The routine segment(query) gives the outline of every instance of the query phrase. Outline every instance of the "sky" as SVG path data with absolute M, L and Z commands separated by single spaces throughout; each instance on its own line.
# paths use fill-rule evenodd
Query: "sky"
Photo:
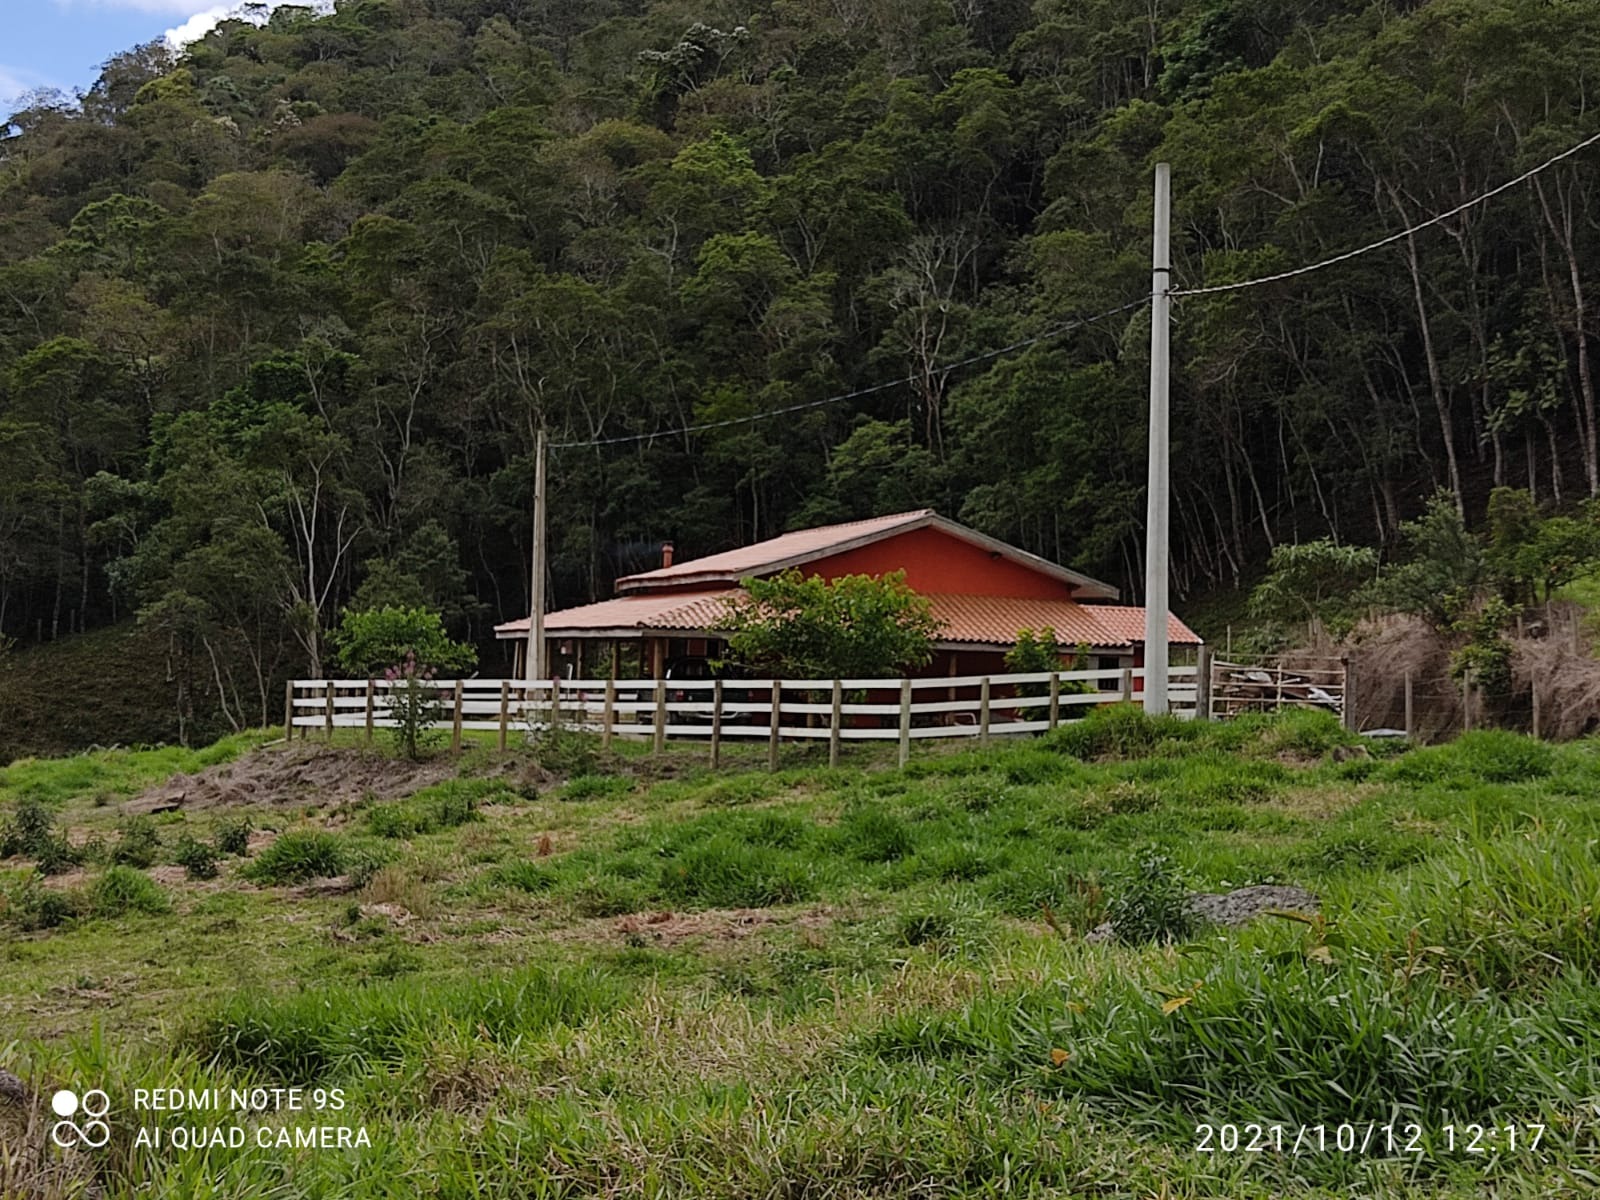
M 69 94 L 88 88 L 97 78 L 100 64 L 118 52 L 163 36 L 180 43 L 202 35 L 235 5 L 217 0 L 0 0 L 0 113 L 10 113 L 18 96 L 39 86 L 57 88 Z

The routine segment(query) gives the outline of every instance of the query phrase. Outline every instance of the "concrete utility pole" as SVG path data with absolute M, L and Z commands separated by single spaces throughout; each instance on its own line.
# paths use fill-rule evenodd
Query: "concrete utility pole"
M 1147 503 L 1144 672 L 1143 709 L 1149 715 L 1168 713 L 1169 655 L 1168 630 L 1170 467 L 1169 417 L 1170 343 L 1170 163 L 1157 163 L 1155 170 L 1154 223 L 1151 316 L 1151 347 Z
M 544 632 L 546 600 L 545 589 L 547 572 L 546 485 L 547 437 L 542 422 L 536 434 L 533 533 L 531 564 L 531 611 L 526 659 L 527 681 L 533 683 L 548 679 Z

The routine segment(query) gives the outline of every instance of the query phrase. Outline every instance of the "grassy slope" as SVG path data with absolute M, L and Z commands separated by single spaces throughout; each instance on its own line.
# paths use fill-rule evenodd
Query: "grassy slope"
M 354 858 L 393 860 L 360 895 L 245 885 L 235 861 L 217 882 L 167 882 L 175 914 L 92 919 L 4 942 L 0 1018 L 25 1077 L 102 1081 L 119 1097 L 135 1086 L 289 1082 L 341 1087 L 376 1144 L 366 1153 L 135 1153 L 120 1129 L 113 1192 L 140 1180 L 159 1196 L 898 1195 L 1476 1195 L 1491 1180 L 1503 1196 L 1576 1193 L 1571 1167 L 1596 1168 L 1591 1104 L 1600 1093 L 1600 877 L 1596 747 L 1551 748 L 1487 733 L 1387 762 L 1330 760 L 1341 733 L 1317 720 L 1152 732 L 1142 722 L 1116 714 L 1036 743 L 920 759 L 904 772 L 863 765 L 717 774 L 683 766 L 652 779 L 622 760 L 534 796 L 482 778 L 450 782 L 396 806 L 256 813 L 260 826 L 332 833 Z M 1274 879 L 1310 885 L 1326 897 L 1327 925 L 1274 921 L 1169 947 L 1088 945 L 1081 938 L 1149 845 L 1161 847 L 1190 884 L 1215 889 Z M 1548 1154 L 1475 1158 L 1434 1146 L 1420 1160 L 1193 1153 L 1195 1122 L 1385 1120 L 1397 1114 L 1436 1130 L 1448 1120 L 1544 1121 Z M 94 796 L 158 773 L 156 761 L 129 756 L 17 768 L 0 775 L 0 795 L 39 794 L 75 829 L 113 835 L 115 814 Z M 167 819 L 163 841 L 210 826 L 202 814 Z M 464 773 L 482 776 L 495 756 L 475 751 Z

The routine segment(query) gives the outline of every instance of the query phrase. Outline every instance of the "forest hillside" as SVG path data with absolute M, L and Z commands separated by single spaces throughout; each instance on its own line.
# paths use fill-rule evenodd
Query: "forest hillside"
M 671 538 L 683 558 L 812 524 L 923 505 L 1138 592 L 1142 541 L 1151 163 L 1174 164 L 1176 282 L 1190 287 L 1268 275 L 1361 245 L 1460 204 L 1596 132 L 1589 89 L 1600 11 L 1579 0 L 562 0 L 339 0 L 334 11 L 256 6 L 180 52 L 155 43 L 118 55 L 81 97 L 33 95 L 0 136 L 0 645 L 61 641 L 132 620 L 180 715 L 220 728 L 269 720 L 286 674 L 323 671 L 327 633 L 346 604 L 391 601 L 436 606 L 456 635 L 486 646 L 492 622 L 526 612 L 533 440 L 541 424 L 551 436 L 552 602 L 596 599 Z M 1476 523 L 1495 485 L 1521 487 L 1548 508 L 1600 492 L 1590 295 L 1599 233 L 1593 155 L 1580 154 L 1442 225 L 1317 275 L 1178 301 L 1174 319 L 1174 596 L 1248 584 L 1277 545 L 1322 538 L 1385 548 L 1440 487 Z

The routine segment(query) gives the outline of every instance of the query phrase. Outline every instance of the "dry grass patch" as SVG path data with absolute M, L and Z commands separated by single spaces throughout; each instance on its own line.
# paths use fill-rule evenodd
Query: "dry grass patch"
M 418 918 L 432 917 L 436 909 L 434 896 L 426 881 L 411 869 L 391 864 L 380 869 L 375 873 L 361 893 L 361 901 L 367 906 L 399 908 Z

